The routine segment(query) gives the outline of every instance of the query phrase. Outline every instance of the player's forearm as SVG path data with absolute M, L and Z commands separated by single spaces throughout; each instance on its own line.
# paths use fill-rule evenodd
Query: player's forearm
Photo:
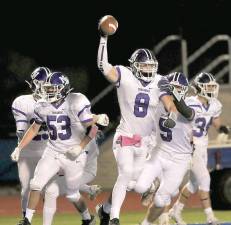
M 92 125 L 88 127 L 87 128 L 84 138 L 82 139 L 79 145 L 83 150 L 87 145 L 88 145 L 90 141 L 96 137 L 98 130 L 98 126 L 97 126 L 93 124 L 94 125 Z
M 177 110 L 175 104 L 174 104 L 171 96 L 169 95 L 164 95 L 161 99 L 161 100 L 163 103 L 165 108 L 169 113 L 174 112 L 172 113 L 177 113 Z
M 183 98 L 179 101 L 178 101 L 175 99 L 174 98 L 174 103 L 179 113 L 182 113 L 180 114 L 186 118 L 186 119 L 190 121 L 193 120 L 193 119 L 195 115 L 195 113 L 193 109 L 186 105 L 185 100 L 184 102 Z
M 89 144 L 92 139 L 91 137 L 90 139 L 90 137 L 86 135 L 82 140 L 80 144 L 78 145 L 83 149 Z
M 219 130 L 219 129 L 221 125 L 221 121 L 220 117 L 216 117 L 218 118 L 213 118 L 212 124 L 215 128 L 215 129 Z
M 38 133 L 40 126 L 40 125 L 33 123 L 26 132 L 21 141 L 19 142 L 18 146 L 21 150 L 22 149 L 28 145 L 31 141 Z
M 169 114 L 167 119 L 165 120 L 163 125 L 166 127 L 171 128 L 175 127 L 178 114 L 178 112 L 174 104 L 171 96 L 167 95 L 163 96 L 162 96 L 161 100 L 164 105 L 165 109 L 167 110 Z
M 100 37 L 100 42 L 98 50 L 97 63 L 97 65 L 100 70 L 109 81 L 115 83 L 113 82 L 117 82 L 118 78 L 117 72 L 115 68 L 108 62 L 107 44 L 107 37 Z

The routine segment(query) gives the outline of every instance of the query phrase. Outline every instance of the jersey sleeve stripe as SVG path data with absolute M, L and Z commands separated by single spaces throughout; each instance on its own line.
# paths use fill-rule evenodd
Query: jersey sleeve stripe
M 25 112 L 24 114 L 24 112 L 13 107 L 12 106 L 12 111 L 13 111 L 17 112 L 25 116 L 27 116 Z
M 91 107 L 91 105 L 87 105 L 83 107 L 84 108 L 80 110 L 77 115 L 78 117 L 83 113 L 85 109 Z
M 87 119 L 80 122 L 85 123 L 93 121 L 93 118 L 91 118 Z
M 189 105 L 189 107 L 199 107 L 201 110 L 201 106 L 199 105 Z
M 27 123 L 29 122 L 26 120 L 17 120 L 16 123 L 22 122 Z

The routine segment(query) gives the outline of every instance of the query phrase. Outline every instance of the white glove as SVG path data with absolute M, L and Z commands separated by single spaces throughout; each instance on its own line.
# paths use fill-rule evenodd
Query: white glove
M 105 127 L 109 125 L 109 117 L 105 114 L 98 114 L 97 117 L 98 115 L 98 119 L 96 123 L 102 126 L 106 126 Z
M 179 103 L 180 101 L 181 100 L 183 96 L 180 94 L 179 93 L 176 88 L 172 85 L 171 84 L 171 88 L 172 94 Z
M 83 152 L 82 149 L 82 147 L 78 145 L 79 146 L 76 146 L 70 149 L 66 152 L 66 155 L 69 159 L 74 160 Z
M 16 161 L 18 161 L 21 149 L 18 147 L 15 148 L 15 149 L 10 156 L 11 156 L 12 161 L 18 162 Z

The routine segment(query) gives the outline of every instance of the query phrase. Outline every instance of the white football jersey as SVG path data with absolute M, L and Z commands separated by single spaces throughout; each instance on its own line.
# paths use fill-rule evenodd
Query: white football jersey
M 119 75 L 119 79 L 117 83 L 116 82 L 118 100 L 120 108 L 121 116 L 120 124 L 117 128 L 117 132 L 124 135 L 130 135 L 137 134 L 143 137 L 150 135 L 155 126 L 154 121 L 155 112 L 161 96 L 167 93 L 161 92 L 157 86 L 158 82 L 162 77 L 161 75 L 156 75 L 153 81 L 147 84 L 137 79 L 133 74 L 130 68 L 122 66 L 116 66 Z
M 219 100 L 214 98 L 209 101 L 209 105 L 207 107 L 203 105 L 201 101 L 199 100 L 197 96 L 192 96 L 188 98 L 188 100 L 187 104 L 194 107 L 198 108 L 198 112 L 194 121 L 193 128 L 193 140 L 195 144 L 200 144 L 207 145 L 208 143 L 208 130 L 210 126 L 212 123 L 212 119 L 220 116 L 222 109 L 222 105 Z
M 34 115 L 34 110 L 36 102 L 34 99 L 32 94 L 28 95 L 22 95 L 18 97 L 13 101 L 12 106 L 12 110 L 14 118 L 15 119 L 17 132 L 21 132 L 25 133 L 25 132 L 35 120 Z M 23 157 L 37 157 L 42 156 L 42 154 L 44 150 L 47 143 L 49 137 L 48 134 L 47 128 L 44 123 L 41 127 L 39 132 L 37 136 L 35 136 L 31 143 L 21 151 L 20 156 Z M 18 141 L 20 141 L 20 138 L 18 138 Z
M 61 153 L 66 153 L 67 150 L 79 144 L 84 137 L 87 129 L 83 125 L 83 123 L 93 121 L 93 116 L 91 112 L 91 106 L 89 100 L 83 94 L 79 93 L 71 93 L 58 105 L 42 101 L 37 103 L 35 110 L 36 121 L 37 123 L 46 122 L 48 129 L 49 133 L 49 137 L 48 148 L 50 148 Z
M 191 156 L 193 149 L 192 140 L 193 142 L 193 125 L 196 118 L 199 112 L 198 107 L 194 106 L 195 105 L 189 106 L 194 109 L 195 115 L 194 120 L 190 121 L 189 121 L 185 118 L 179 113 L 177 119 L 175 127 L 170 129 L 163 126 L 163 122 L 167 117 L 167 113 L 162 103 L 160 103 L 160 107 L 158 108 L 158 112 L 157 114 L 159 118 L 157 130 L 157 148 L 160 150 L 167 152 L 172 156 L 172 155 L 176 156 L 177 153 L 180 158 L 179 154 L 181 154 L 183 158 L 186 153 L 187 155 Z M 188 103 L 189 99 L 187 98 L 186 97 L 185 101 L 187 105 L 189 105 Z

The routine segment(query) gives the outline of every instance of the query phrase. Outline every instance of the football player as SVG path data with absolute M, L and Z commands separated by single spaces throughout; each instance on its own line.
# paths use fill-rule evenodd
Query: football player
M 155 57 L 149 49 L 136 49 L 129 59 L 130 67 L 120 65 L 114 66 L 108 62 L 107 43 L 108 37 L 101 32 L 100 43 L 99 43 L 97 63 L 99 68 L 107 80 L 116 86 L 118 99 L 121 115 L 120 125 L 117 127 L 113 142 L 113 151 L 118 167 L 118 176 L 112 192 L 112 204 L 110 216 L 110 225 L 119 225 L 119 219 L 120 209 L 125 197 L 129 182 L 132 180 L 136 180 L 143 167 L 145 160 L 146 162 L 147 144 L 145 141 L 150 135 L 155 125 L 155 112 L 160 100 L 163 103 L 166 109 L 170 113 L 163 123 L 163 127 L 174 127 L 177 115 L 177 111 L 169 93 L 168 95 L 169 81 L 157 73 L 158 67 L 158 63 Z
M 102 188 L 98 185 L 88 185 L 88 183 L 92 182 L 96 176 L 97 166 L 97 159 L 99 152 L 98 146 L 94 138 L 86 147 L 87 157 L 86 162 L 82 176 L 79 181 L 80 185 L 79 192 L 86 192 L 89 196 L 92 201 L 100 192 Z M 53 220 L 54 215 L 56 211 L 57 205 L 57 198 L 60 196 L 66 195 L 67 189 L 64 174 L 60 172 L 48 183 L 44 189 L 45 195 L 45 199 L 43 213 L 43 225 L 51 225 Z M 74 207 L 76 208 L 81 215 L 82 219 L 82 225 L 91 225 L 95 224 L 94 216 L 90 214 L 84 199 L 82 195 L 78 202 L 73 202 Z
M 183 178 L 190 166 L 191 158 L 193 150 L 192 141 L 192 126 L 195 114 L 197 114 L 197 108 L 192 106 L 192 108 L 186 106 L 184 99 L 188 89 L 188 81 L 184 74 L 180 73 L 174 73 L 167 76 L 172 87 L 172 92 L 176 106 L 179 111 L 185 111 L 186 117 L 179 114 L 176 121 L 176 126 L 173 128 L 167 128 L 162 124 L 166 117 L 166 110 L 161 102 L 160 107 L 159 105 L 157 114 L 158 122 L 158 126 L 156 127 L 157 135 L 156 133 L 157 143 L 156 148 L 152 151 L 152 155 L 143 169 L 135 186 L 135 191 L 139 193 L 144 193 L 148 191 L 148 188 L 153 194 L 153 202 L 147 213 L 147 215 L 140 225 L 151 225 L 153 221 L 155 221 L 163 211 L 165 207 L 169 205 L 173 196 L 177 193 Z M 160 178 L 160 185 L 156 193 L 151 190 L 157 189 L 152 183 L 157 177 Z
M 41 124 L 45 122 L 49 133 L 49 140 L 42 157 L 37 164 L 34 176 L 30 183 L 30 195 L 25 217 L 18 225 L 30 225 L 34 213 L 40 197 L 40 194 L 45 185 L 61 170 L 64 172 L 65 179 L 67 187 L 66 196 L 71 202 L 77 202 L 80 198 L 79 189 L 80 181 L 86 161 L 86 153 L 85 148 L 88 143 L 96 136 L 98 128 L 95 124 L 96 122 L 100 123 L 108 119 L 105 114 L 95 115 L 92 114 L 90 108 L 91 108 L 89 100 L 82 93 L 71 93 L 71 90 L 68 77 L 59 72 L 53 72 L 48 75 L 41 87 L 42 99 L 37 102 L 35 106 L 34 115 L 35 120 L 29 128 L 11 155 L 12 160 L 18 161 L 20 153 L 32 140 L 37 134 L 41 126 Z
M 190 180 L 182 190 L 180 195 L 173 207 L 170 211 L 170 216 L 179 224 L 184 225 L 186 224 L 182 218 L 181 213 L 187 200 L 192 193 L 198 192 L 204 212 L 206 216 L 206 220 L 208 224 L 216 225 L 219 223 L 212 210 L 209 192 L 210 190 L 210 176 L 209 172 L 207 168 L 207 159 L 208 137 L 208 128 L 212 125 L 216 128 L 219 133 L 229 134 L 229 128 L 221 123 L 220 115 L 222 110 L 222 106 L 220 102 L 217 98 L 218 97 L 219 85 L 215 80 L 214 76 L 210 73 L 203 72 L 196 76 L 192 84 L 196 92 L 196 96 L 189 97 L 188 102 L 189 106 L 193 106 L 198 108 L 199 112 L 196 117 L 194 121 L 193 128 L 193 142 L 195 150 L 194 151 L 191 171 L 190 176 Z
M 23 136 L 29 127 L 34 121 L 34 107 L 36 103 L 41 97 L 41 86 L 45 81 L 48 75 L 51 71 L 46 67 L 37 67 L 31 74 L 31 80 L 26 82 L 28 83 L 31 90 L 33 94 L 23 95 L 16 97 L 12 104 L 12 111 L 16 124 L 16 133 L 18 138 L 18 142 L 20 142 Z M 23 217 L 25 216 L 26 207 L 28 202 L 29 190 L 29 183 L 34 173 L 35 168 L 38 162 L 42 155 L 46 145 L 49 137 L 46 125 L 43 122 L 38 133 L 20 155 L 19 159 L 17 163 L 18 167 L 19 178 L 21 185 L 21 205 Z

